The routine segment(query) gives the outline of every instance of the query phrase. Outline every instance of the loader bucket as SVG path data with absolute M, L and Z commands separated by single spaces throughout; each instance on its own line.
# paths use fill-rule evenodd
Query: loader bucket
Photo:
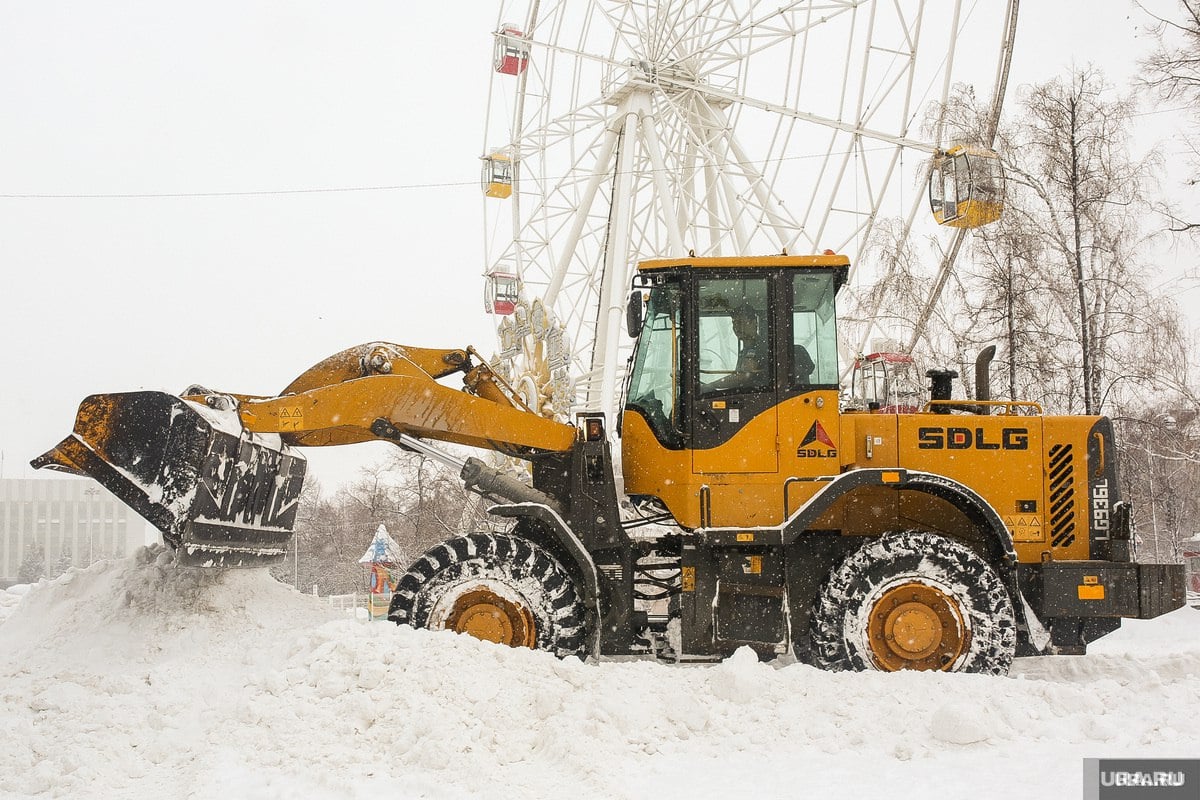
M 243 428 L 235 410 L 223 411 L 159 391 L 90 395 L 80 405 L 73 433 L 53 449 L 31 462 L 35 468 L 47 468 L 90 476 L 157 527 L 182 563 L 195 566 L 229 567 L 266 565 L 282 559 L 294 528 L 307 461 L 297 451 L 284 445 L 276 434 L 252 434 Z

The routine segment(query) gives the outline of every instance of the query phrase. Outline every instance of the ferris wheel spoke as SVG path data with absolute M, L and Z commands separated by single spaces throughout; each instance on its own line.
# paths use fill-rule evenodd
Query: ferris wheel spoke
M 655 194 L 660 204 L 659 212 L 662 216 L 670 245 L 670 256 L 682 256 L 686 254 L 682 226 L 677 224 L 681 214 L 672 199 L 673 195 L 668 186 L 667 176 L 668 172 L 657 131 L 648 115 L 641 118 L 640 126 L 641 134 L 651 165 L 651 173 L 655 186 Z
M 762 171 L 758 169 L 718 110 L 708 103 L 703 96 L 696 96 L 693 103 L 702 133 L 697 138 L 721 168 L 720 173 L 727 181 L 736 171 L 754 199 L 754 203 L 742 202 L 738 204 L 742 210 L 754 208 L 760 216 L 755 225 L 762 224 L 774 232 L 775 243 L 781 251 L 792 247 L 800 233 L 800 226 L 771 191 Z M 741 196 L 739 192 L 726 192 L 730 196 Z
M 780 251 L 785 251 L 792 247 L 799 234 L 800 226 L 780 204 L 778 198 L 771 193 L 762 174 L 757 170 L 731 130 L 727 128 L 722 132 L 728 151 L 734 157 L 734 162 L 743 173 L 757 201 L 765 222 L 775 233 Z
M 709 2 L 702 12 L 698 11 L 692 18 L 692 24 L 674 32 L 671 53 L 664 53 L 664 60 L 669 67 L 700 59 L 718 51 L 725 45 L 737 40 L 746 30 L 747 21 L 753 10 L 749 7 L 739 10 L 737 4 L 728 2 Z
M 719 117 L 719 113 L 704 104 L 702 98 L 693 97 L 689 107 L 685 108 L 677 104 L 674 108 L 676 121 L 682 135 L 691 140 L 690 158 L 702 157 L 705 163 L 716 166 L 706 173 L 705 180 L 710 190 L 706 200 L 710 217 L 715 219 L 728 218 L 733 220 L 733 232 L 739 246 L 748 245 L 750 237 L 747 231 L 746 219 L 754 209 L 752 204 L 735 200 L 742 194 L 733 183 L 733 178 L 740 175 L 747 190 L 759 198 L 764 195 L 753 186 L 759 177 L 745 160 L 732 154 L 727 125 Z M 688 179 L 688 194 L 694 196 L 695 168 L 690 164 L 685 169 Z M 709 251 L 717 251 L 717 242 L 711 242 Z M 712 193 L 719 184 L 720 194 Z
M 857 122 L 848 122 L 791 108 L 746 96 L 742 96 L 708 88 L 700 88 L 699 90 L 712 99 L 741 104 L 745 106 L 833 129 L 856 136 L 869 138 L 923 152 L 932 153 L 938 149 L 935 145 L 905 136 L 872 129 Z
M 869 241 L 884 203 L 886 194 L 901 158 L 902 148 L 893 148 L 891 155 L 883 171 L 882 179 L 876 188 L 872 191 L 869 176 L 863 179 L 867 185 L 869 194 L 871 198 L 870 214 L 856 237 L 863 242 Z
M 726 33 L 718 38 L 699 42 L 690 50 L 676 57 L 676 63 L 700 57 L 718 50 L 724 45 L 747 38 L 761 37 L 765 34 L 775 33 L 779 39 L 791 40 L 815 28 L 833 23 L 838 16 L 855 11 L 861 3 L 856 0 L 822 3 L 817 7 L 826 12 L 819 19 L 813 20 L 810 15 L 815 5 L 811 2 L 794 2 L 775 9 L 759 18 L 747 20 L 743 17 Z M 805 9 L 805 20 L 802 24 L 789 23 L 795 10 Z M 736 52 L 736 61 L 762 51 L 762 48 L 745 52 Z M 781 20 L 777 25 L 771 25 L 770 20 Z
M 710 4 L 706 13 L 694 15 L 695 24 L 677 33 L 672 43 L 670 54 L 664 54 L 664 61 L 670 66 L 685 64 L 689 62 L 703 60 L 700 55 L 718 52 L 724 43 L 737 36 L 737 30 L 743 26 L 750 10 L 740 14 L 733 3 L 726 2 Z M 721 9 L 723 13 L 716 13 L 717 9 Z M 733 33 L 726 34 L 729 29 Z
M 597 193 L 604 178 L 610 171 L 610 167 L 617 140 L 615 132 L 606 130 L 604 138 L 596 157 L 593 169 L 572 220 L 572 225 L 566 238 L 564 248 L 557 262 L 551 282 L 547 289 L 547 302 L 553 305 L 556 301 L 571 260 L 574 254 L 574 245 L 579 239 L 594 203 Z
M 815 203 L 813 208 L 823 209 L 816 227 L 815 235 L 816 241 L 824 241 L 826 229 L 834 216 L 858 216 L 857 208 L 841 207 L 837 203 L 846 201 L 841 194 L 842 186 L 854 155 L 854 143 L 852 139 L 850 146 L 841 150 L 841 157 L 837 164 L 837 168 L 830 185 L 826 190 L 828 200 L 823 203 Z M 853 225 L 847 239 L 835 241 L 835 250 L 844 249 L 846 243 L 855 240 L 859 226 Z M 857 198 L 850 198 L 850 202 L 855 202 Z

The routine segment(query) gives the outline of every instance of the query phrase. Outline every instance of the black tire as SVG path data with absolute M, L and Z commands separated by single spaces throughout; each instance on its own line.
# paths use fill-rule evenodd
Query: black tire
M 1016 646 L 1016 626 L 1012 602 L 1000 577 L 980 555 L 961 542 L 927 532 L 905 530 L 869 540 L 831 573 L 816 602 L 811 625 L 814 664 L 829 670 L 874 670 L 923 669 L 1005 675 L 1011 666 Z
M 528 646 L 564 657 L 585 655 L 587 644 L 585 611 L 571 577 L 556 559 L 538 545 L 518 536 L 495 533 L 476 533 L 454 538 L 433 547 L 400 578 L 389 609 L 389 620 L 417 628 L 456 630 L 486 640 L 513 646 Z

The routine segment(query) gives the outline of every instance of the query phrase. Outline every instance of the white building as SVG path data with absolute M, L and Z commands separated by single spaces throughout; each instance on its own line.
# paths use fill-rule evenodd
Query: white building
M 145 523 L 139 515 L 92 480 L 62 477 L 41 479 L 0 479 L 0 587 L 16 583 L 20 566 L 30 546 L 41 544 L 48 577 L 58 574 L 61 565 L 69 560 L 70 566 L 83 567 L 103 558 L 124 556 L 145 542 Z

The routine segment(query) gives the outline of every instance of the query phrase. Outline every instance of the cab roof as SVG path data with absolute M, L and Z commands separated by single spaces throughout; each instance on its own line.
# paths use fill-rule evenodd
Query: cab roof
M 754 256 L 693 257 L 645 260 L 638 264 L 638 271 L 645 271 L 678 268 L 714 268 L 727 269 L 750 268 L 801 268 L 824 267 L 848 267 L 850 263 L 848 256 L 827 253 L 819 255 L 778 255 Z

